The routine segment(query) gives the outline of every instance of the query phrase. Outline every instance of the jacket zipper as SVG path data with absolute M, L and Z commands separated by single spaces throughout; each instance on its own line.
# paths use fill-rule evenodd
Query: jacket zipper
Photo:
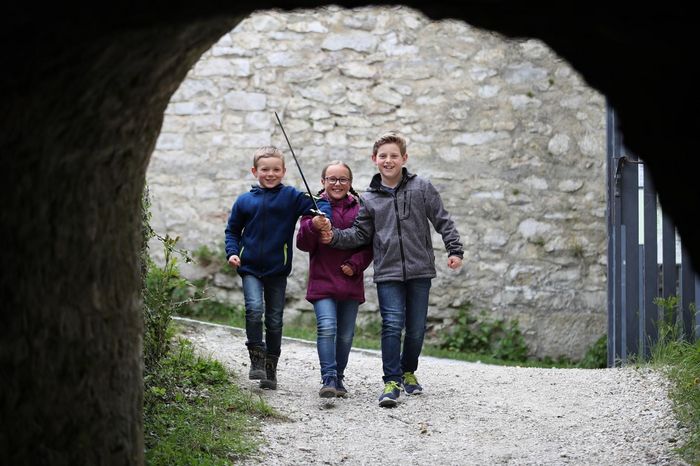
M 267 191 L 263 191 L 263 227 L 261 233 L 262 241 L 260 241 L 259 252 L 258 260 L 260 260 L 261 272 L 261 276 L 264 276 L 265 272 L 265 263 L 263 259 L 263 245 L 265 244 L 265 240 L 264 236 L 266 229 L 267 209 L 266 205 L 267 199 Z
M 400 222 L 400 218 L 398 204 L 398 193 L 395 192 L 393 195 L 394 201 L 395 212 L 397 224 L 397 228 L 400 248 L 402 267 L 403 276 L 403 280 L 406 281 L 407 274 L 406 270 L 405 257 L 402 239 L 402 235 Z

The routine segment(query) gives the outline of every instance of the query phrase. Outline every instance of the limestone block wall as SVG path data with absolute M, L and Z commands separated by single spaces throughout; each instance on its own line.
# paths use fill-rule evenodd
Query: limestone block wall
M 233 201 L 256 181 L 250 173 L 253 150 L 262 145 L 275 144 L 287 153 L 287 184 L 304 187 L 273 112 L 279 113 L 312 190 L 320 189 L 320 170 L 329 160 L 342 159 L 353 167 L 355 189 L 364 190 L 375 171 L 370 159 L 373 140 L 385 129 L 400 129 L 408 138 L 408 169 L 432 180 L 456 222 L 465 246 L 464 267 L 457 273 L 446 268 L 446 254 L 439 235 L 433 234 L 439 276 L 433 281 L 429 318 L 430 337 L 439 338 L 460 307 L 470 302 L 475 313 L 484 309 L 497 318 L 518 319 L 533 355 L 579 357 L 606 330 L 605 103 L 602 96 L 590 88 L 570 66 L 537 40 L 514 40 L 455 21 L 434 22 L 406 7 L 365 8 L 352 10 L 330 7 L 312 11 L 258 12 L 243 21 L 205 53 L 172 98 L 148 172 L 154 228 L 160 233 L 181 236 L 181 246 L 193 251 L 202 245 L 222 251 L 225 224 Z M 310 311 L 312 306 L 304 300 L 308 257 L 297 249 L 288 288 L 288 319 Z M 242 304 L 239 278 L 216 274 L 218 298 Z M 366 280 L 368 302 L 361 306 L 361 319 L 378 318 L 376 295 L 369 270 Z M 183 270 L 193 278 L 205 272 L 189 266 Z

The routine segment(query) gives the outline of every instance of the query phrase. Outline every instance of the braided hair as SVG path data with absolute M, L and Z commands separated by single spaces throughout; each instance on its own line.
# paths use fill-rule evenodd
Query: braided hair
M 327 170 L 330 166 L 339 165 L 343 166 L 348 170 L 350 181 L 352 183 L 353 176 L 351 168 L 344 162 L 339 160 L 335 160 L 328 163 L 322 170 L 322 179 L 325 179 Z M 358 193 L 354 189 L 351 183 L 350 187 L 349 192 L 355 196 L 359 202 L 360 198 Z M 323 188 L 317 192 L 318 196 L 326 190 Z

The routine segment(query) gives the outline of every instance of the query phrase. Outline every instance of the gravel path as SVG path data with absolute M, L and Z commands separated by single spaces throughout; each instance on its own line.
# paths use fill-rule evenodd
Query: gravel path
M 247 378 L 248 362 L 244 332 L 234 328 L 179 319 L 184 334 L 198 350 L 219 360 L 239 374 L 242 385 L 259 394 L 289 421 L 274 420 L 263 423 L 262 434 L 267 441 L 258 456 L 247 461 L 246 465 L 337 464 L 360 465 L 380 464 L 473 465 L 509 464 L 514 465 L 685 465 L 674 452 L 686 434 L 678 430 L 666 393 L 668 387 L 663 377 L 648 369 L 623 368 L 590 370 L 505 367 L 427 357 L 422 357 L 417 375 L 426 392 L 417 396 L 401 395 L 399 405 L 393 409 L 380 408 L 376 400 L 382 388 L 380 354 L 374 350 L 353 350 L 346 373 L 346 384 L 350 397 L 325 401 L 319 397 L 320 373 L 315 344 L 284 338 L 278 372 L 278 391 L 263 391 Z

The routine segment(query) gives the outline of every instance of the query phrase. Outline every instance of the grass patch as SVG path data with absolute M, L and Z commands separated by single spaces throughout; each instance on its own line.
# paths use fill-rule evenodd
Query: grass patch
M 144 376 L 144 433 L 146 462 L 151 465 L 228 465 L 254 453 L 258 447 L 259 419 L 276 416 L 275 412 L 258 396 L 240 389 L 233 382 L 234 376 L 217 361 L 195 355 L 190 341 L 180 339 L 152 372 Z
M 689 430 L 689 435 L 683 444 L 678 449 L 679 454 L 691 464 L 700 464 L 700 342 L 691 343 L 678 341 L 667 344 L 653 352 L 652 364 L 658 367 L 669 378 L 672 386 L 668 394 L 673 403 L 675 415 L 680 423 Z
M 661 318 L 659 324 L 658 341 L 651 349 L 651 365 L 655 366 L 667 376 L 671 383 L 669 396 L 673 403 L 674 412 L 681 425 L 688 429 L 689 435 L 677 450 L 680 455 L 690 464 L 700 465 L 700 341 L 690 342 L 683 340 L 683 334 L 679 301 L 677 295 L 666 298 L 658 298 L 654 301 L 659 307 L 661 311 Z M 694 317 L 697 310 L 695 304 L 691 304 L 691 311 Z
M 551 368 L 573 368 L 578 367 L 576 363 L 563 359 L 558 360 L 548 359 L 505 360 L 483 353 L 458 351 L 442 348 L 436 345 L 425 345 L 421 354 L 424 355 L 442 358 L 458 360 L 469 362 L 478 362 L 486 364 L 508 366 L 528 367 Z

